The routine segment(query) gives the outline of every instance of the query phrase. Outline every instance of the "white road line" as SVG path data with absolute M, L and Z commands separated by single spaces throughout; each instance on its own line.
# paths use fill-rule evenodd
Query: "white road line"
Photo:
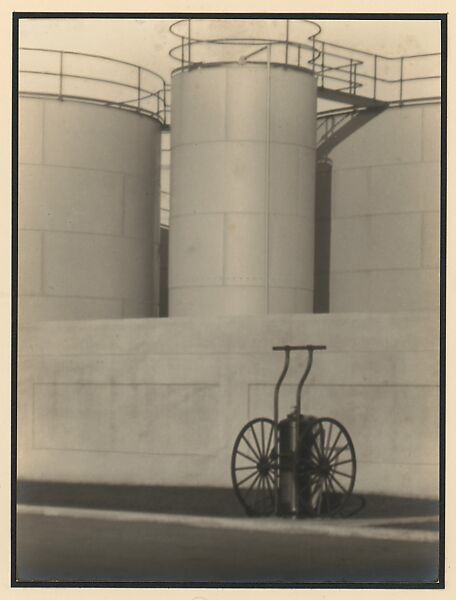
M 373 526 L 402 524 L 421 523 L 438 523 L 440 518 L 436 515 L 432 516 L 423 516 L 393 517 L 377 518 L 373 517 L 364 519 L 362 518 L 355 518 L 356 525 L 363 526 Z
M 81 508 L 23 505 L 18 505 L 17 510 L 18 514 L 39 515 L 49 517 L 77 518 L 167 524 L 172 524 L 203 528 L 212 528 L 302 535 L 303 533 L 318 534 L 341 537 L 353 537 L 383 540 L 427 542 L 437 542 L 439 538 L 438 532 L 382 527 L 373 527 L 372 524 L 390 524 L 435 521 L 434 517 L 405 517 L 386 519 L 370 519 L 361 524 L 356 520 L 350 521 L 333 519 L 329 522 L 325 520 L 315 520 L 311 521 L 283 519 L 274 517 L 266 518 L 237 518 L 215 517 L 175 514 L 137 512 Z

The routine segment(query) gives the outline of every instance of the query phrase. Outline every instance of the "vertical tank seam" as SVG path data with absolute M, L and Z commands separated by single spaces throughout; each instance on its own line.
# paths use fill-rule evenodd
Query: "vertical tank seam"
M 419 267 L 422 268 L 425 266 L 424 263 L 425 262 L 424 258 L 424 241 L 425 237 L 424 233 L 425 223 L 425 217 L 424 215 L 421 211 L 419 214 L 421 222 L 420 225 L 420 245 L 419 243 L 420 249 L 420 256 Z
M 224 137 L 227 142 L 228 140 L 228 109 L 227 111 L 228 103 L 228 97 L 227 99 L 228 91 L 228 69 L 225 68 L 224 71 L 225 71 L 224 88 Z
M 420 125 L 421 129 L 420 134 L 421 139 L 420 148 L 420 162 L 424 162 L 424 146 L 425 142 L 424 135 L 424 107 L 421 107 L 421 120 Z
M 369 165 L 366 170 L 367 172 L 367 195 L 366 204 L 367 204 L 366 208 L 369 212 L 369 214 L 372 214 L 372 172 L 374 167 L 371 165 Z
M 225 285 L 226 283 L 226 223 L 227 219 L 226 218 L 226 213 L 223 213 L 222 218 L 222 284 Z
M 40 249 L 41 253 L 40 262 L 41 267 L 40 288 L 41 288 L 40 292 L 41 296 L 45 296 L 45 261 L 44 257 L 45 251 L 45 231 L 42 231 L 40 238 Z
M 45 155 L 45 114 L 46 104 L 44 101 L 42 104 L 43 109 L 42 110 L 43 114 L 42 115 L 43 122 L 42 123 L 42 151 L 41 164 L 44 165 L 46 164 Z
M 125 235 L 125 200 L 126 183 L 125 181 L 126 175 L 124 172 L 122 175 L 122 203 L 121 224 L 121 235 Z

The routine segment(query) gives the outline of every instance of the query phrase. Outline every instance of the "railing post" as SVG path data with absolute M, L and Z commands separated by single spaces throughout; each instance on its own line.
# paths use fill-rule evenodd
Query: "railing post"
M 400 105 L 402 104 L 403 94 L 403 71 L 404 61 L 404 57 L 401 57 L 400 66 L 400 96 L 399 101 Z
M 285 64 L 287 67 L 288 63 L 288 55 L 289 35 L 289 21 L 287 18 L 286 23 L 286 36 L 285 55 Z
M 377 61 L 378 57 L 376 54 L 374 57 L 374 81 L 373 98 L 376 99 L 377 83 Z
M 182 36 L 181 41 L 181 67 L 183 70 L 184 64 L 184 39 Z
M 59 78 L 59 100 L 63 100 L 63 51 L 60 51 L 60 57 Z
M 349 77 L 349 93 L 352 94 L 353 92 L 353 60 L 354 59 L 350 58 Z
M 163 122 L 165 126 L 167 123 L 167 104 L 166 87 L 166 83 L 164 83 L 163 90 Z
M 322 42 L 321 58 L 322 60 L 322 87 L 324 87 L 324 81 L 325 59 L 325 54 L 324 56 L 325 48 L 325 42 Z
M 313 37 L 312 40 L 312 73 L 316 72 L 315 71 L 315 49 L 316 51 L 315 45 L 316 47 L 315 37 Z
M 140 111 L 141 93 L 141 68 L 139 65 L 137 68 L 137 109 L 138 113 Z
M 188 22 L 188 61 L 190 67 L 191 61 L 191 20 L 189 17 Z
M 357 93 L 357 80 L 356 82 L 357 76 L 357 63 L 354 64 L 353 81 L 353 94 L 356 95 Z

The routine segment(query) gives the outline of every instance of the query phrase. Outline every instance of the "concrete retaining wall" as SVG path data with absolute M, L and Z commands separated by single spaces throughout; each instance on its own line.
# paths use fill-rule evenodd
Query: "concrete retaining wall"
M 246 421 L 257 416 L 272 416 L 272 389 L 282 367 L 282 356 L 270 350 L 274 344 L 326 343 L 329 350 L 317 355 L 303 401 L 304 412 L 339 418 L 351 433 L 359 459 L 357 491 L 436 498 L 438 489 L 438 321 L 434 313 L 406 314 L 296 315 L 260 317 L 189 318 L 49 323 L 22 329 L 20 336 L 18 417 L 19 477 L 23 479 L 128 484 L 230 486 L 230 455 L 235 436 Z M 295 386 L 305 361 L 297 355 L 284 388 L 281 413 L 285 416 L 294 402 Z

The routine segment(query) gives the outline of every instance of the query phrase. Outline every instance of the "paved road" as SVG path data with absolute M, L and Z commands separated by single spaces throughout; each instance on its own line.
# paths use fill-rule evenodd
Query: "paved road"
M 395 583 L 432 582 L 438 574 L 438 546 L 436 542 L 392 539 L 377 539 L 304 531 L 300 535 L 279 531 L 252 531 L 214 526 L 190 526 L 184 523 L 144 522 L 35 514 L 19 514 L 17 525 L 17 571 L 19 580 L 56 580 L 82 582 L 92 581 L 137 582 L 290 582 L 315 583 L 328 582 Z

